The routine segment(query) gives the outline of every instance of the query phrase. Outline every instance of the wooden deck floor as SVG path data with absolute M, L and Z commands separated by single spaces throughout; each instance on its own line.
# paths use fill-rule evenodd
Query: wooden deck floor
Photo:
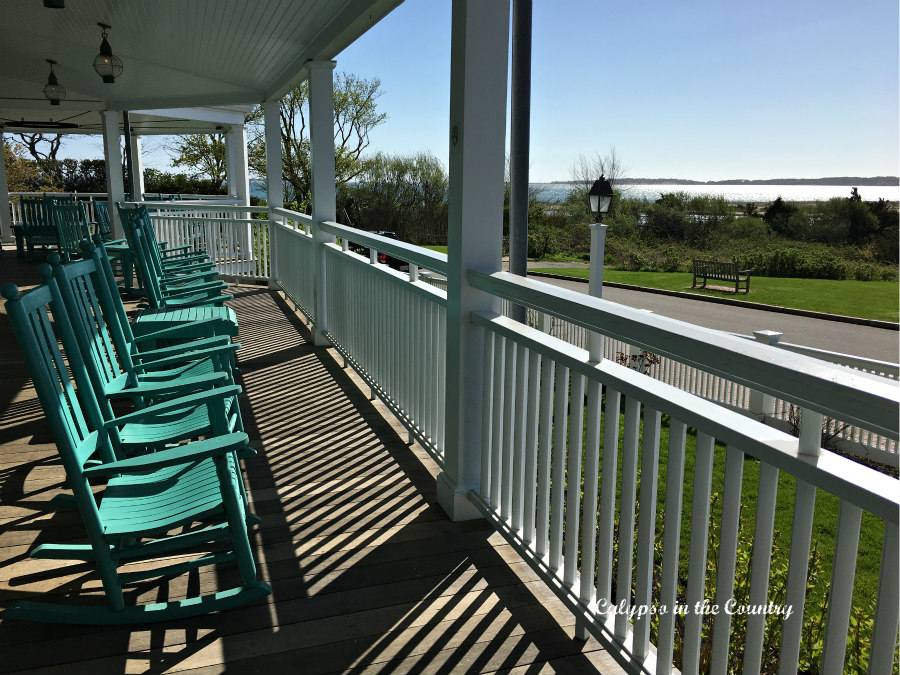
M 312 347 L 308 331 L 279 296 L 261 287 L 236 286 L 233 306 L 239 314 L 244 421 L 259 454 L 245 463 L 246 482 L 255 510 L 264 519 L 253 535 L 262 574 L 275 591 L 267 601 L 215 615 L 142 628 L 82 627 L 0 621 L 0 672 L 57 673 L 355 673 L 617 673 L 621 670 L 594 640 L 585 643 L 573 640 L 573 619 L 484 521 L 450 523 L 435 502 L 435 465 L 418 446 L 407 444 L 398 424 L 373 402 L 327 350 Z M 62 488 L 63 471 L 4 313 L 0 326 L 0 608 L 19 598 L 98 594 L 99 585 L 90 565 L 27 559 L 27 551 L 38 542 L 78 540 L 83 534 L 76 513 L 52 510 L 47 501 Z M 132 586 L 131 600 L 158 601 L 235 582 L 235 570 L 208 568 L 178 577 Z M 19 263 L 8 250 L 0 257 L 0 282 L 36 279 L 35 266 Z

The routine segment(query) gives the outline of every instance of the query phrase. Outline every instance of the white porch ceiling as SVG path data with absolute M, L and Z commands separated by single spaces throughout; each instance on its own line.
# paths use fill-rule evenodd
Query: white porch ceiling
M 303 64 L 312 59 L 331 60 L 403 0 L 67 0 L 65 9 L 47 9 L 40 0 L 0 0 L 0 122 L 12 131 L 19 120 L 64 120 L 84 126 L 82 132 L 96 132 L 99 128 L 99 110 L 140 110 L 181 109 L 175 117 L 143 113 L 133 114 L 132 125 L 146 133 L 171 133 L 213 128 L 221 122 L 202 118 L 189 124 L 185 109 L 201 107 L 231 116 L 261 101 L 277 99 L 306 76 Z M 108 38 L 114 54 L 123 60 L 124 71 L 114 84 L 104 84 L 91 67 L 102 39 L 98 21 L 111 25 Z M 41 93 L 50 69 L 45 59 L 58 61 L 55 72 L 68 97 L 58 106 L 51 106 Z

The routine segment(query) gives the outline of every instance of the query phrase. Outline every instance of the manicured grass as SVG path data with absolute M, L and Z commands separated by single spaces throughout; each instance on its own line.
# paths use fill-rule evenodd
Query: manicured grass
M 872 281 L 805 279 L 769 277 L 751 277 L 750 292 L 737 294 L 721 291 L 691 289 L 692 273 L 636 272 L 606 269 L 604 273 L 604 280 L 609 281 L 653 288 L 703 294 L 726 298 L 734 298 L 764 304 L 896 322 L 900 313 L 898 305 L 899 282 Z M 540 268 L 528 270 L 580 278 L 588 278 L 589 270 L 585 268 Z
M 440 253 L 447 254 L 448 250 L 448 246 L 434 245 L 427 245 L 423 247 Z

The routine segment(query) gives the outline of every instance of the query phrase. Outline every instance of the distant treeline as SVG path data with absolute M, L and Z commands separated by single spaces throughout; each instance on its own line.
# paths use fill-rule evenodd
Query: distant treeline
M 103 159 L 34 159 L 15 158 L 9 188 L 11 192 L 72 192 L 89 193 L 106 192 L 107 188 L 106 165 Z M 171 173 L 149 168 L 144 170 L 145 191 L 149 193 L 196 194 L 226 194 L 225 188 L 217 186 L 214 181 L 185 173 Z
M 724 197 L 667 192 L 654 202 L 624 198 L 618 192 L 604 221 L 608 225 L 605 264 L 617 269 L 655 271 L 690 271 L 693 257 L 732 261 L 760 276 L 870 280 L 897 279 L 899 215 L 895 201 L 862 201 L 856 188 L 847 196 L 809 204 L 788 202 L 780 198 L 767 204 L 750 203 L 731 205 Z M 572 190 L 566 201 L 551 210 L 534 200 L 529 215 L 529 258 L 589 258 L 590 234 L 587 223 L 592 222 L 583 186 Z
M 685 179 L 667 178 L 619 178 L 617 183 L 631 185 L 650 185 L 669 184 L 692 185 L 820 185 L 843 186 L 897 186 L 900 182 L 900 178 L 893 176 L 878 176 L 874 177 L 840 177 L 806 178 L 750 179 L 730 179 L 715 181 L 701 181 Z M 552 181 L 553 184 L 569 184 L 578 185 L 581 181 Z

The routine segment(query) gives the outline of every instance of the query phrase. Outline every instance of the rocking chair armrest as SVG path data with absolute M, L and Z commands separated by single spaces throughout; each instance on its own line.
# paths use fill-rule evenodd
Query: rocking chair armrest
M 160 287 L 165 290 L 177 290 L 181 284 L 199 281 L 210 282 L 216 280 L 208 278 L 217 275 L 216 271 L 210 270 L 192 272 L 178 276 L 171 276 L 167 275 L 160 279 Z
M 161 339 L 176 339 L 195 334 L 197 327 L 206 325 L 212 327 L 216 327 L 221 320 L 212 318 L 208 319 L 200 319 L 186 323 L 181 325 L 173 326 L 134 337 L 134 342 L 139 344 L 146 341 L 153 341 Z M 137 356 L 143 356 L 151 352 L 140 352 Z
M 214 372 L 196 376 L 180 378 L 167 382 L 143 383 L 114 392 L 108 393 L 106 398 L 120 398 L 124 397 L 149 396 L 161 394 L 202 390 L 225 382 L 228 378 L 228 374 L 224 372 Z
M 241 347 L 236 343 L 229 343 L 202 349 L 196 349 L 140 363 L 134 363 L 134 370 L 138 372 L 143 372 L 164 366 L 180 364 L 205 358 L 211 356 L 235 351 Z
M 167 241 L 159 241 L 160 252 L 165 256 L 167 256 L 177 251 L 186 251 L 193 248 L 191 245 L 184 245 L 169 247 Z
M 184 305 L 179 305 L 182 307 L 203 307 L 211 305 L 214 306 L 224 306 L 224 303 L 234 299 L 234 296 L 230 294 L 220 294 L 218 295 L 214 295 L 203 298 L 196 299 Z M 165 306 L 165 297 L 162 302 Z M 173 299 L 179 299 L 176 295 Z
M 202 392 L 195 393 L 161 402 L 134 412 L 126 414 L 104 422 L 103 427 L 107 429 L 123 426 L 132 422 L 139 422 L 147 417 L 203 404 L 235 396 L 243 390 L 239 385 L 229 385 Z
M 220 289 L 228 288 L 230 284 L 220 281 L 214 281 L 182 288 L 176 287 L 163 289 L 163 293 L 165 297 L 169 297 L 176 298 L 183 295 L 189 295 L 194 293 L 205 292 Z
M 183 281 L 182 277 L 195 277 L 201 274 L 217 274 L 216 264 L 211 262 L 202 262 L 200 263 L 191 263 L 187 265 L 182 265 L 178 267 L 169 267 L 164 265 L 162 270 L 163 276 L 167 281 L 174 281 L 180 283 Z
M 208 439 L 193 442 L 173 448 L 103 464 L 83 470 L 83 474 L 88 477 L 101 475 L 141 473 L 175 465 L 192 463 L 236 451 L 240 451 L 247 446 L 248 437 L 246 433 L 236 432 Z
M 177 266 L 191 263 L 192 262 L 204 262 L 209 261 L 210 255 L 206 252 L 186 252 L 188 251 L 169 256 L 165 255 L 161 255 L 161 260 L 164 265 L 168 265 Z

